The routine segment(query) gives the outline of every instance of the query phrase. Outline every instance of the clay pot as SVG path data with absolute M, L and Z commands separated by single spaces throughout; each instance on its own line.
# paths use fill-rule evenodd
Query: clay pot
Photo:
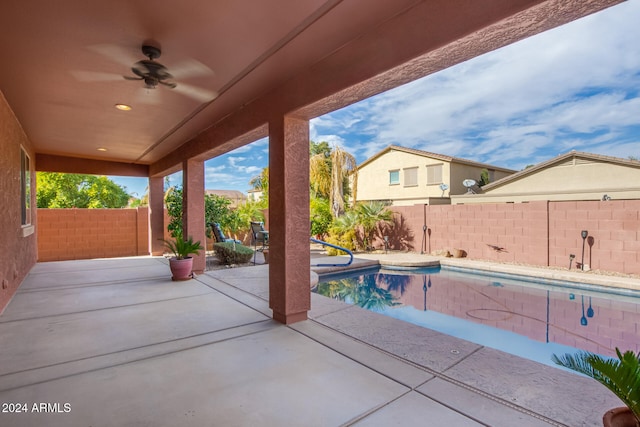
M 454 258 L 462 258 L 467 256 L 467 252 L 461 249 L 453 249 L 452 254 Z
M 178 259 L 174 257 L 169 260 L 169 264 L 172 275 L 172 281 L 182 281 L 191 279 L 193 261 L 192 257 L 187 257 L 183 259 Z
M 603 418 L 603 427 L 640 427 L 640 423 L 638 423 L 630 409 L 627 407 L 621 407 L 610 410 L 604 414 Z

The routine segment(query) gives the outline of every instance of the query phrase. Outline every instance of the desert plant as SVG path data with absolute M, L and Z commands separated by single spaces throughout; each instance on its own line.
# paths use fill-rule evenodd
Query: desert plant
M 377 201 L 369 201 L 371 202 L 362 203 L 357 205 L 355 210 L 357 219 L 357 224 L 362 228 L 363 234 L 363 244 L 365 250 L 369 250 L 376 233 L 377 229 L 379 223 L 389 225 L 393 223 L 393 212 L 388 209 L 385 203 Z
M 355 250 L 357 246 L 357 235 L 356 231 L 357 223 L 357 217 L 354 211 L 348 211 L 340 217 L 334 219 L 330 228 L 326 241 L 335 245 L 341 246 L 350 250 Z M 344 253 L 333 248 L 327 247 L 326 251 L 328 255 L 336 255 Z
M 199 241 L 194 242 L 192 237 L 190 235 L 185 241 L 179 233 L 174 240 L 159 239 L 165 243 L 165 247 L 171 252 L 173 253 L 176 259 L 183 259 L 189 257 L 191 254 L 198 255 L 200 250 L 204 249 Z
M 640 351 L 637 355 L 631 351 L 627 351 L 623 354 L 616 348 L 618 359 L 606 358 L 590 352 L 582 351 L 574 355 L 568 353 L 563 356 L 552 355 L 553 362 L 559 365 L 573 370 L 595 379 L 606 387 L 619 397 L 632 412 L 640 424 Z
M 249 262 L 253 255 L 253 251 L 251 248 L 232 242 L 223 242 L 221 243 L 215 243 L 214 246 L 215 253 L 221 263 L 226 265 L 235 264 L 241 264 Z

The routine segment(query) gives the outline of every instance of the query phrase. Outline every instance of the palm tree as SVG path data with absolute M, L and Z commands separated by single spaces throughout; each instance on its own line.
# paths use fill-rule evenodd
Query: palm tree
M 606 358 L 590 352 L 581 351 L 574 355 L 568 353 L 560 357 L 552 355 L 554 363 L 581 373 L 595 379 L 609 389 L 624 402 L 634 415 L 638 423 L 640 423 L 640 352 L 636 355 L 631 351 L 627 351 L 623 355 L 617 347 L 616 352 L 619 360 Z
M 375 201 L 357 204 L 356 210 L 357 222 L 363 229 L 363 240 L 365 251 L 369 248 L 370 243 L 376 233 L 378 224 L 381 222 L 385 224 L 391 224 L 393 219 L 393 213 L 389 210 L 383 202 Z
M 262 193 L 261 201 L 266 205 L 268 200 L 269 186 L 269 166 L 263 168 L 260 174 L 252 177 L 249 183 L 252 189 L 256 190 L 260 190 Z
M 329 198 L 333 216 L 337 218 L 344 213 L 344 186 L 347 179 L 351 179 L 352 193 L 352 197 L 355 202 L 357 189 L 357 163 L 354 156 L 337 146 L 333 148 L 328 158 L 323 151 L 310 157 L 310 176 L 311 188 L 317 195 Z
M 329 199 L 331 192 L 331 163 L 330 158 L 325 155 L 325 153 L 319 153 L 310 157 L 309 163 L 310 169 L 309 173 L 310 179 L 310 186 L 312 191 L 316 196 Z
M 354 156 L 337 146 L 335 146 L 331 154 L 331 184 L 330 203 L 334 217 L 339 217 L 344 211 L 344 180 L 350 177 L 352 186 L 352 197 L 355 204 L 357 192 L 357 163 Z

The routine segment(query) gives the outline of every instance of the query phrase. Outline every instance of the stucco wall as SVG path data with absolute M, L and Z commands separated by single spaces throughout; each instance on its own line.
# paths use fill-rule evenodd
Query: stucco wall
M 407 249 L 417 252 L 421 252 L 423 223 L 425 216 L 428 229 L 424 249 L 426 253 L 441 249 L 451 250 L 457 248 L 465 250 L 471 258 L 545 266 L 569 267 L 569 254 L 577 255 L 573 265 L 581 261 L 582 241 L 580 230 L 588 230 L 590 238 L 587 242 L 585 250 L 585 263 L 594 269 L 627 273 L 640 274 L 640 200 L 620 201 L 604 202 L 599 201 L 579 202 L 536 202 L 516 204 L 449 205 L 435 206 L 420 205 L 391 208 L 396 214 L 396 230 L 389 233 L 392 249 Z
M 451 203 L 456 204 L 517 202 L 539 200 L 601 200 L 605 193 L 613 199 L 640 199 L 640 166 L 634 167 L 606 162 L 591 161 L 586 159 L 576 158 L 540 170 L 494 188 L 487 189 L 485 194 L 469 196 L 453 197 Z
M 395 206 L 406 206 L 421 203 L 429 203 L 430 198 L 448 197 L 450 195 L 466 193 L 467 189 L 462 184 L 463 180 L 469 178 L 478 181 L 481 175 L 482 167 L 458 162 L 451 162 L 440 159 L 431 158 L 397 150 L 391 150 L 374 159 L 360 168 L 358 174 L 358 188 L 357 197 L 358 201 L 367 200 L 392 200 Z M 442 182 L 427 185 L 427 165 L 442 165 Z M 418 186 L 405 186 L 404 169 L 418 167 Z M 389 174 L 390 170 L 399 170 L 400 180 L 399 184 L 389 185 Z M 508 172 L 493 171 L 494 181 L 509 174 Z M 450 188 L 443 192 L 440 188 L 441 183 L 447 184 Z
M 21 205 L 20 170 L 21 146 L 25 148 L 31 159 L 31 171 L 35 170 L 35 157 L 28 139 L 7 103 L 4 97 L 0 92 L 0 154 L 0 206 L 1 210 L 0 221 L 0 283 L 0 313 L 7 304 L 30 269 L 36 263 L 36 234 L 32 232 L 34 228 L 23 228 L 21 224 Z M 31 178 L 31 207 L 35 206 L 35 175 L 32 171 Z M 35 212 L 32 208 L 32 225 L 36 228 L 37 220 Z

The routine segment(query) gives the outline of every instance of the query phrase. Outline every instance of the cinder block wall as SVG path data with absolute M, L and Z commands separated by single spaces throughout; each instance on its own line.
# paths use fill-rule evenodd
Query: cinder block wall
M 534 265 L 568 267 L 570 254 L 577 255 L 572 266 L 581 261 L 582 251 L 581 230 L 587 230 L 590 236 L 585 243 L 585 263 L 593 269 L 627 273 L 640 274 L 640 200 L 605 202 L 598 201 L 578 202 L 552 202 L 542 201 L 526 203 L 509 204 L 449 205 L 419 205 L 391 208 L 396 214 L 394 231 L 388 231 L 391 248 L 430 253 L 439 249 L 464 249 L 471 258 L 506 262 L 517 262 Z M 428 228 L 423 246 L 423 225 L 425 221 Z M 382 246 L 378 240 L 376 246 Z
M 38 209 L 38 261 L 49 261 L 145 255 L 150 255 L 149 242 L 148 207 L 143 207 L 134 209 Z

